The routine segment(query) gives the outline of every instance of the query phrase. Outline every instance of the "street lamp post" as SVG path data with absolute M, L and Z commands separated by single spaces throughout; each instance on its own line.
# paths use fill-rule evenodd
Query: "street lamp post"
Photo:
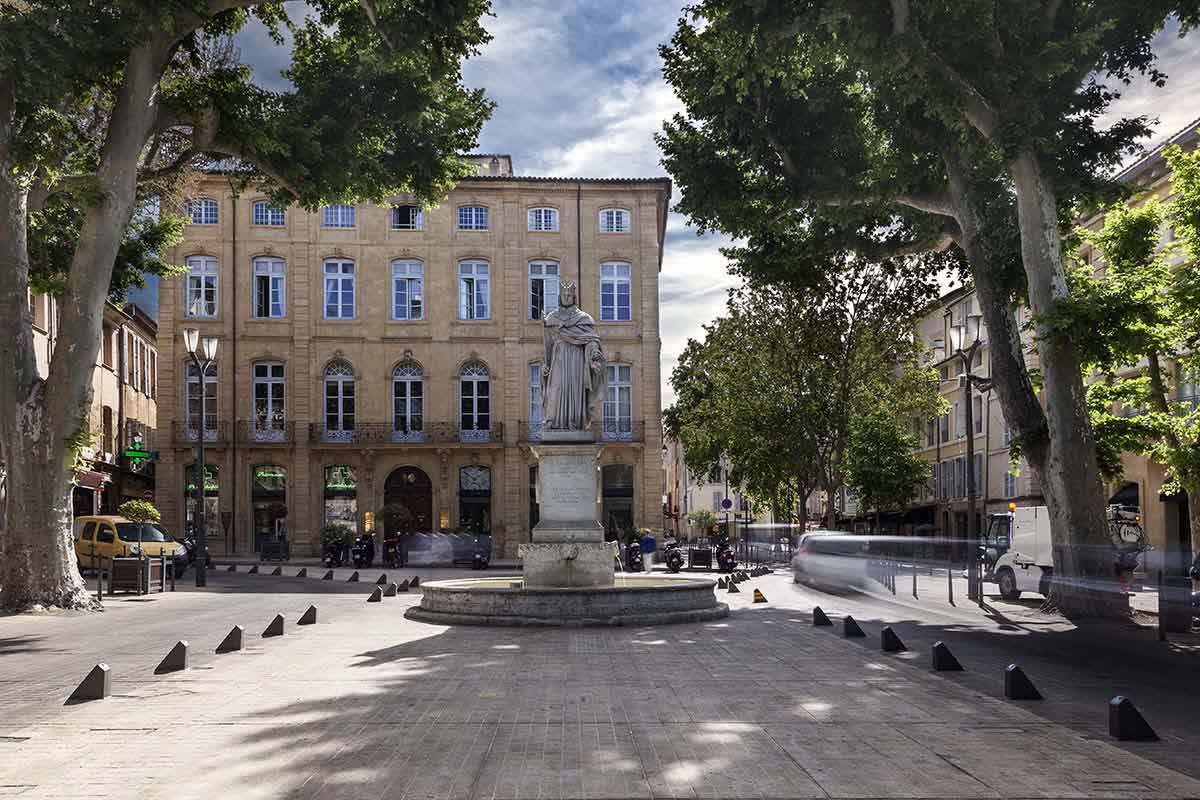
M 197 529 L 195 569 L 195 586 L 200 587 L 206 586 L 207 540 L 205 502 L 205 465 L 204 454 L 206 430 L 206 378 L 208 370 L 215 361 L 218 343 L 217 337 L 205 337 L 201 341 L 198 330 L 189 328 L 183 331 L 185 348 L 198 372 L 199 396 L 199 422 L 197 434 L 196 481 L 197 489 Z
M 975 430 L 972 387 L 977 384 L 985 392 L 990 386 L 990 381 L 972 374 L 972 362 L 982 343 L 980 339 L 981 315 L 968 315 L 963 325 L 952 325 L 949 330 L 951 348 L 962 363 L 962 373 L 960 380 L 964 394 L 966 434 L 966 473 L 967 495 L 967 530 L 968 598 L 982 605 L 983 599 L 978 557 L 978 529 L 976 517 L 976 498 L 977 490 L 975 478 L 974 440 Z

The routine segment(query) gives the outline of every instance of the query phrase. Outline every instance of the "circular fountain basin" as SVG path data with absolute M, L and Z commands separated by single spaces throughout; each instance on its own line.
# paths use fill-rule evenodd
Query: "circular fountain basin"
M 423 592 L 421 604 L 406 611 L 407 618 L 437 624 L 463 624 L 509 626 L 629 626 L 708 621 L 725 617 L 729 614 L 728 606 L 716 600 L 715 581 L 701 578 L 617 574 L 613 587 L 567 588 L 526 588 L 520 576 L 436 581 L 420 584 Z

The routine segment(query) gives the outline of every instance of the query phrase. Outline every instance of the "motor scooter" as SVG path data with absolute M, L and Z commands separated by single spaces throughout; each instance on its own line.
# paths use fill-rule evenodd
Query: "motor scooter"
M 355 568 L 366 568 L 372 566 L 374 560 L 375 550 L 373 535 L 367 534 L 358 536 L 351 548 L 351 558 Z
M 680 572 L 683 567 L 684 561 L 683 552 L 678 539 L 673 536 L 668 536 L 664 541 L 664 558 L 665 564 L 669 572 L 676 573 Z
M 625 553 L 625 572 L 642 572 L 644 568 L 644 560 L 640 545 L 637 541 L 633 541 L 626 546 Z

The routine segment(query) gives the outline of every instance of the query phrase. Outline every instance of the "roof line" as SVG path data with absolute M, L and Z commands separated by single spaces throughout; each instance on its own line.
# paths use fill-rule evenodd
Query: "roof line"
M 1161 161 L 1161 154 L 1163 149 L 1172 144 L 1180 144 L 1200 136 L 1200 117 L 1189 122 L 1185 127 L 1162 140 L 1149 151 L 1132 164 L 1118 172 L 1114 179 L 1119 182 L 1128 182 L 1135 179 L 1150 166 Z

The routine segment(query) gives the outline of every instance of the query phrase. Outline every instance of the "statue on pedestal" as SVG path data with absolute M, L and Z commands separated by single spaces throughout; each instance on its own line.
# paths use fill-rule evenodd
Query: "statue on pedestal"
M 561 284 L 558 308 L 545 316 L 544 325 L 545 358 L 541 375 L 544 429 L 554 431 L 590 431 L 593 406 L 604 397 L 607 381 L 607 365 L 593 318 L 577 306 L 577 287 L 570 281 Z

